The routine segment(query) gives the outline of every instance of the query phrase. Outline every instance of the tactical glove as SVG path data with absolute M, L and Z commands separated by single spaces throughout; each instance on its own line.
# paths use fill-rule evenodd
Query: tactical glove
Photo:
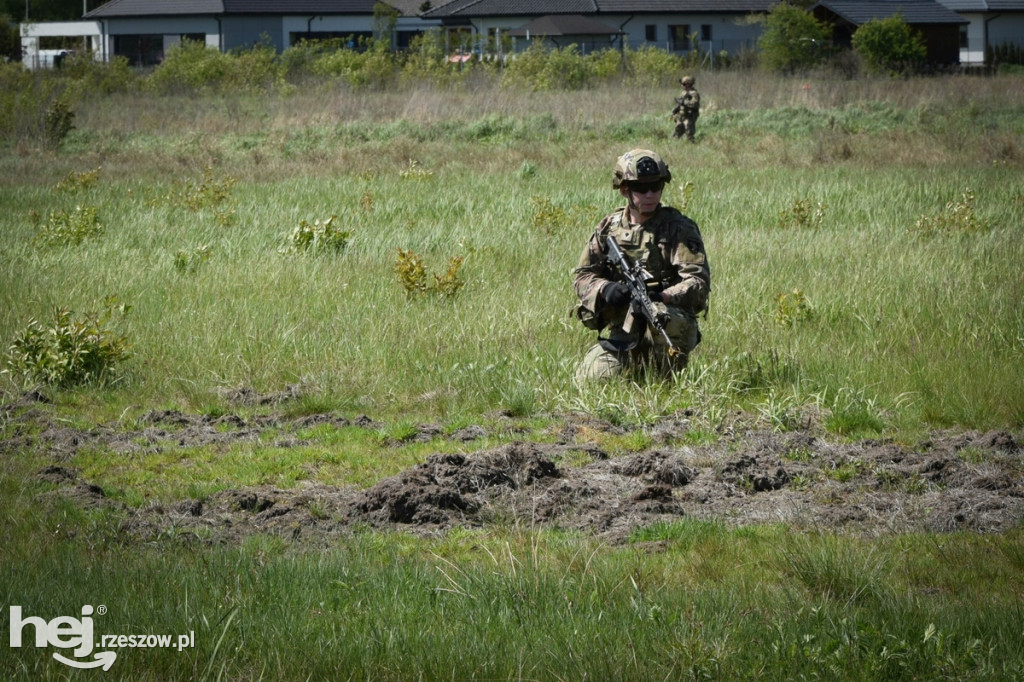
M 677 298 L 677 306 L 696 314 L 705 309 L 707 305 L 707 294 L 705 290 L 698 286 L 690 286 L 682 295 Z
M 631 296 L 629 288 L 624 284 L 617 282 L 611 282 L 602 289 L 602 297 L 607 304 L 614 306 L 619 306 L 624 305 L 629 301 Z

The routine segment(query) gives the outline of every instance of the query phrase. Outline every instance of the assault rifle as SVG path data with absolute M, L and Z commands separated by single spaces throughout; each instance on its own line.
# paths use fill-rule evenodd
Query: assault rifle
M 608 235 L 606 239 L 610 261 L 624 280 L 631 293 L 631 308 L 641 314 L 653 330 L 660 334 L 666 343 L 669 357 L 673 357 L 680 352 L 668 335 L 663 322 L 656 309 L 647 291 L 646 282 L 653 279 L 652 275 L 643 268 L 639 262 L 631 262 L 628 256 L 624 254 L 613 236 Z

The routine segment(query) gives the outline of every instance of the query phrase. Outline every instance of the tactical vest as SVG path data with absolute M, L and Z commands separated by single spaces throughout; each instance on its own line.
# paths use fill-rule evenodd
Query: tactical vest
M 624 209 L 613 217 L 602 231 L 601 240 L 602 250 L 606 250 L 606 239 L 609 235 L 614 237 L 622 250 L 632 261 L 637 262 L 652 276 L 651 286 L 665 287 L 675 283 L 677 273 L 670 262 L 666 262 L 665 255 L 659 245 L 666 242 L 664 237 L 659 238 L 659 233 L 657 219 L 653 219 L 645 226 L 630 226 L 624 219 Z

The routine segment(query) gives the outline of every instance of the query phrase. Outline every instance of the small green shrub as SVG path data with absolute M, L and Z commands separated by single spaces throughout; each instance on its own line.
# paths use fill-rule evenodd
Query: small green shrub
M 402 82 L 419 84 L 430 83 L 441 86 L 460 82 L 472 69 L 471 64 L 453 64 L 448 59 L 448 49 L 446 45 L 446 37 L 437 29 L 431 29 L 412 39 L 401 70 Z
M 532 200 L 535 206 L 535 211 L 532 220 L 533 226 L 551 235 L 567 223 L 565 210 L 560 207 L 554 205 L 552 201 L 546 197 L 534 197 Z
M 117 92 L 126 92 L 132 89 L 139 78 L 131 67 L 128 59 L 123 56 L 111 56 L 107 62 L 97 59 L 95 53 L 87 51 L 80 51 L 68 56 L 54 76 L 64 81 L 69 92 L 78 98 L 93 97 L 97 95 L 107 95 Z
M 527 50 L 517 54 L 506 65 L 501 78 L 501 84 L 506 87 L 534 91 L 547 91 L 563 89 L 578 90 L 589 84 L 589 71 L 587 63 L 579 53 L 576 45 L 572 44 L 562 48 L 549 48 L 537 41 Z
M 915 231 L 922 236 L 929 236 L 940 233 L 971 233 L 983 231 L 989 229 L 989 221 L 978 216 L 974 208 L 975 194 L 968 188 L 961 196 L 959 200 L 949 201 L 942 212 L 929 216 L 922 216 L 915 225 Z
M 650 87 L 667 86 L 677 83 L 678 76 L 682 67 L 681 60 L 673 54 L 663 49 L 646 45 L 639 49 L 627 51 L 624 55 L 625 67 L 631 79 L 639 84 Z
M 465 259 L 461 256 L 454 256 L 449 259 L 446 271 L 442 274 L 432 274 L 433 283 L 428 284 L 427 271 L 421 256 L 410 250 L 398 249 L 398 256 L 394 269 L 400 283 L 407 295 L 411 298 L 429 294 L 435 294 L 447 299 L 456 296 L 466 283 L 458 273 Z
M 98 217 L 98 209 L 94 206 L 76 206 L 74 210 L 70 212 L 61 209 L 53 210 L 35 238 L 37 243 L 47 246 L 66 246 L 79 244 L 86 239 L 102 234 L 103 228 Z
M 282 248 L 282 252 L 302 253 L 309 252 L 316 254 L 327 251 L 334 252 L 340 252 L 347 246 L 351 238 L 351 232 L 341 228 L 335 223 L 337 216 L 333 215 L 323 221 L 317 219 L 311 224 L 303 219 L 292 231 L 287 240 L 287 244 Z
M 417 180 L 421 181 L 434 179 L 434 172 L 421 166 L 419 162 L 413 159 L 410 159 L 406 168 L 401 170 L 399 174 L 401 178 L 409 180 Z
M 458 273 L 464 260 L 462 256 L 454 256 L 449 259 L 446 271 L 442 275 L 434 274 L 434 283 L 432 289 L 444 298 L 453 298 L 461 290 L 465 283 Z
M 75 127 L 74 122 L 75 114 L 67 100 L 62 97 L 52 101 L 45 114 L 45 129 L 47 140 L 54 145 L 59 145 Z
M 210 252 L 208 245 L 201 245 L 189 252 L 182 250 L 176 252 L 173 263 L 176 271 L 183 274 L 193 274 L 198 271 L 199 267 L 209 260 Z
M 227 92 L 247 91 L 252 92 L 262 92 L 268 87 L 283 81 L 284 70 L 277 56 L 276 49 L 268 43 L 255 44 L 251 49 L 239 51 L 232 54 L 232 58 L 228 60 L 226 73 L 221 88 Z
M 824 219 L 826 206 L 821 202 L 812 203 L 810 199 L 796 199 L 790 208 L 780 211 L 777 223 L 780 228 L 801 228 L 816 229 L 821 227 Z
M 168 50 L 165 58 L 145 81 L 148 87 L 157 92 L 164 94 L 176 94 L 214 88 L 223 82 L 228 71 L 231 56 L 224 54 L 200 41 L 184 40 Z
M 390 50 L 390 43 L 384 40 L 360 39 L 361 50 L 344 49 L 320 55 L 312 62 L 310 69 L 314 75 L 336 78 L 355 88 L 362 89 L 380 90 L 392 82 L 396 73 L 396 66 Z
M 56 185 L 55 189 L 60 192 L 75 192 L 87 189 L 93 186 L 98 182 L 101 169 L 101 166 L 92 170 L 80 172 L 72 171 Z
M 27 383 L 41 383 L 61 387 L 110 379 L 118 363 L 129 357 L 129 344 L 126 337 L 115 333 L 109 326 L 114 314 L 125 316 L 130 307 L 116 304 L 115 299 L 107 299 L 105 312 L 101 315 L 93 314 L 78 318 L 69 308 L 56 308 L 52 322 L 48 325 L 33 319 L 16 336 L 9 348 L 8 365 L 12 372 L 22 375 Z
M 205 166 L 202 180 L 196 181 L 189 179 L 176 182 L 169 198 L 171 203 L 181 205 L 192 211 L 198 211 L 204 208 L 222 205 L 229 197 L 231 188 L 238 182 L 236 178 L 226 175 L 222 177 L 215 177 L 213 170 L 210 166 Z
M 46 111 L 52 101 L 60 96 L 61 88 L 57 80 L 27 69 L 21 63 L 13 62 L 5 63 L 0 59 L 0 140 L 7 142 L 18 140 L 43 140 L 45 132 Z
M 427 289 L 427 274 L 422 258 L 411 250 L 399 249 L 396 263 L 394 269 L 401 285 L 409 297 L 425 293 Z
M 778 294 L 775 299 L 775 320 L 779 325 L 790 327 L 801 321 L 810 320 L 813 315 L 813 309 L 806 295 L 797 288 L 790 292 Z
M 598 80 L 610 81 L 617 77 L 621 74 L 624 64 L 624 60 L 623 55 L 620 51 L 612 49 L 604 49 L 586 55 L 585 60 L 591 77 Z

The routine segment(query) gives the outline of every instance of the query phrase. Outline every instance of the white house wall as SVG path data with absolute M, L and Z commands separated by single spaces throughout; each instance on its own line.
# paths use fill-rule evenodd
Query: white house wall
M 970 22 L 966 28 L 967 34 L 967 47 L 961 47 L 960 52 L 960 64 L 967 66 L 975 66 L 984 64 L 985 51 L 984 48 L 985 41 L 984 26 L 984 19 L 980 16 L 961 12 L 961 15 Z
M 24 52 L 23 63 L 27 68 L 33 69 L 53 67 L 53 58 L 64 50 L 43 50 L 39 48 L 41 38 L 52 37 L 79 37 L 83 39 L 83 48 L 96 52 L 99 59 L 101 50 L 101 28 L 99 22 L 93 21 L 76 21 L 74 22 L 46 22 L 21 24 L 20 28 L 22 48 Z
M 1013 44 L 1024 47 L 1024 15 L 1018 14 L 1003 14 L 999 15 L 972 13 L 960 11 L 961 16 L 970 22 L 967 27 L 967 36 L 968 46 L 960 50 L 960 63 L 967 66 L 982 66 L 985 61 L 986 46 L 997 47 L 1003 44 Z
M 701 48 L 716 53 L 723 51 L 733 54 L 745 49 L 753 48 L 762 31 L 760 24 L 748 24 L 745 16 L 699 15 L 642 15 L 602 16 L 601 21 L 625 31 L 628 45 L 634 49 L 647 44 L 663 49 L 671 50 L 671 41 L 669 26 L 689 24 L 691 34 L 697 33 Z M 700 33 L 702 25 L 711 25 L 711 34 L 710 46 L 701 40 Z M 650 43 L 646 40 L 646 29 L 647 25 L 655 25 L 656 39 Z
M 761 33 L 761 25 L 746 23 L 745 17 L 724 17 L 720 15 L 602 15 L 597 18 L 600 22 L 623 31 L 626 44 L 633 49 L 648 45 L 668 50 L 672 49 L 669 27 L 677 25 L 690 25 L 690 34 L 697 33 L 701 49 L 715 53 L 723 51 L 734 54 L 742 50 L 754 48 Z M 523 26 L 532 19 L 527 17 L 508 18 L 481 18 L 472 20 L 473 29 L 477 34 L 478 40 L 485 41 L 492 30 L 500 30 L 503 34 Z M 708 43 L 701 41 L 699 35 L 702 25 L 711 25 L 712 40 Z M 646 40 L 647 25 L 655 25 L 656 39 L 653 43 Z M 525 49 L 531 41 L 521 40 L 516 42 L 517 49 Z

